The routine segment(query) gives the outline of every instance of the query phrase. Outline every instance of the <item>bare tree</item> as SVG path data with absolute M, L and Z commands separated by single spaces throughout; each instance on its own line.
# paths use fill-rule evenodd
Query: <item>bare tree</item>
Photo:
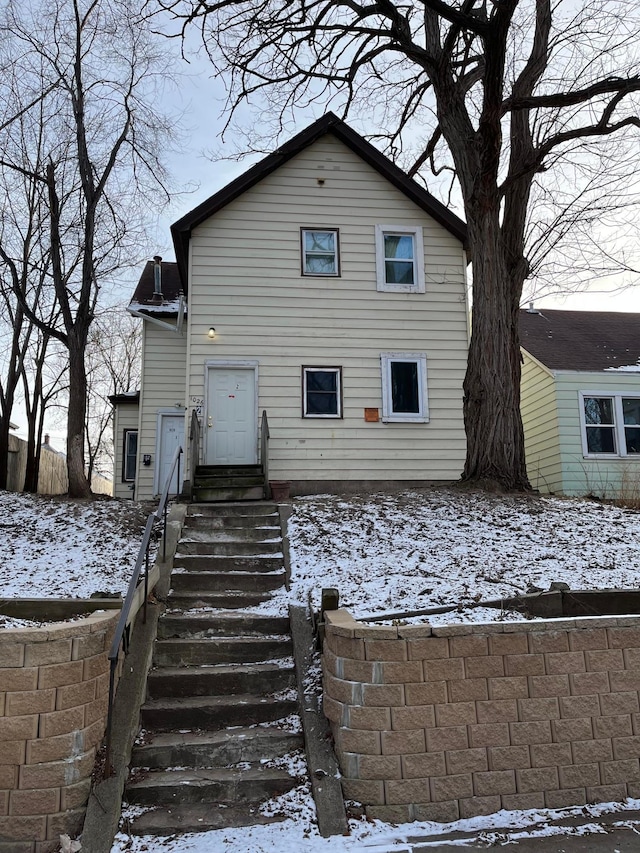
M 121 307 L 106 309 L 96 317 L 89 337 L 86 355 L 88 390 L 86 424 L 87 448 L 87 472 L 90 480 L 95 472 L 109 476 L 113 469 L 113 406 L 109 400 L 110 396 L 139 390 L 141 377 L 142 333 L 140 321 L 125 312 Z
M 68 353 L 69 396 L 67 426 L 67 460 L 70 496 L 83 497 L 91 495 L 84 463 L 87 380 L 84 360 L 88 337 L 103 283 L 137 257 L 147 215 L 167 199 L 164 170 L 158 157 L 171 135 L 171 122 L 157 107 L 170 66 L 166 48 L 160 51 L 131 0 L 56 0 L 52 3 L 9 1 L 0 29 L 2 60 L 6 75 L 0 86 L 4 88 L 4 112 L 0 128 L 9 139 L 27 122 L 43 128 L 42 157 L 4 164 L 40 182 L 46 191 L 48 231 L 47 242 L 50 261 L 49 283 L 60 311 L 60 321 L 48 325 L 13 288 L 24 312 L 42 331 L 63 344 Z
M 473 324 L 463 402 L 468 448 L 463 480 L 508 489 L 528 488 L 519 404 L 520 363 L 518 313 L 524 283 L 534 263 L 543 264 L 550 249 L 563 240 L 577 209 L 589 210 L 604 176 L 627 180 L 637 162 L 640 12 L 632 0 L 558 0 L 283 0 L 158 0 L 177 22 L 182 36 L 198 27 L 216 70 L 230 79 L 229 109 L 232 116 L 244 102 L 255 103 L 263 92 L 269 106 L 257 125 L 280 133 L 298 110 L 320 105 L 346 116 L 367 114 L 369 127 L 379 125 L 378 141 L 415 176 L 428 167 L 441 176 L 449 175 L 461 196 L 468 229 L 468 252 L 473 268 Z M 565 195 L 561 204 L 541 209 L 537 186 L 549 197 Z
M 9 441 L 9 425 L 21 381 L 32 374 L 33 357 L 36 352 L 36 362 L 41 363 L 45 358 L 50 337 L 41 333 L 24 310 L 26 304 L 29 316 L 37 315 L 45 325 L 55 324 L 57 309 L 48 296 L 48 277 L 50 273 L 50 258 L 47 247 L 46 220 L 46 193 L 42 183 L 24 171 L 0 166 L 0 195 L 3 214 L 0 225 L 0 303 L 3 307 L 0 338 L 5 343 L 0 354 L 0 488 L 6 488 Z M 26 136 L 25 127 L 21 127 L 11 154 L 17 162 L 25 162 Z M 41 155 L 42 127 L 28 143 L 36 162 Z M 29 384 L 25 388 L 27 402 L 29 399 Z

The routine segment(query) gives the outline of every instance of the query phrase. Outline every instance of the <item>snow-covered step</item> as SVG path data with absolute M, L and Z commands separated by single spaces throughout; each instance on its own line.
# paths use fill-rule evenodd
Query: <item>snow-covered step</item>
M 254 573 L 250 572 L 187 571 L 183 572 L 174 571 L 171 578 L 172 590 L 179 594 L 186 590 L 207 592 L 212 591 L 238 590 L 264 592 L 283 586 L 285 578 L 284 571 Z
M 268 516 L 277 515 L 277 508 L 275 503 L 268 501 L 244 503 L 230 502 L 216 503 L 215 505 L 199 504 L 193 504 L 188 508 L 187 515 L 187 524 L 189 524 L 191 518 L 198 518 L 211 517 L 216 519 L 221 517 L 243 517 Z
M 222 663 L 255 662 L 278 658 L 290 657 L 292 653 L 292 642 L 290 636 L 282 635 L 270 636 L 258 636 L 241 637 L 175 638 L 156 641 L 153 660 L 156 667 L 177 666 L 189 667 Z
M 265 756 L 280 757 L 304 747 L 302 734 L 282 730 L 276 724 L 272 727 L 261 726 L 253 727 L 237 727 L 230 730 L 174 732 L 149 734 L 145 733 L 141 743 L 135 745 L 132 754 L 132 766 L 137 767 L 157 768 L 178 767 L 201 767 L 222 766 L 263 760 Z
M 198 541 L 183 539 L 178 543 L 175 559 L 178 563 L 186 555 L 244 556 L 269 556 L 282 553 L 282 539 L 279 535 L 271 539 L 259 537 L 254 541 Z
M 164 697 L 185 697 L 214 696 L 226 697 L 232 694 L 250 694 L 254 697 L 261 697 L 293 686 L 295 682 L 294 670 L 292 660 L 284 657 L 280 663 L 249 663 L 193 667 L 181 666 L 166 666 L 149 671 L 147 686 L 147 694 L 150 699 L 160 699 Z
M 248 572 L 272 572 L 283 568 L 283 558 L 281 554 L 267 554 L 252 556 L 235 556 L 206 554 L 204 555 L 177 555 L 174 560 L 175 571 L 184 570 L 233 572 L 243 571 Z
M 127 798 L 130 803 L 144 805 L 246 801 L 257 802 L 283 793 L 295 786 L 297 780 L 284 769 L 253 765 L 239 768 L 196 768 L 190 769 L 140 772 L 127 786 Z
M 179 593 L 171 591 L 167 603 L 171 613 L 183 612 L 195 609 L 233 609 L 242 610 L 259 605 L 270 600 L 277 591 L 270 592 L 253 590 L 253 591 L 232 590 L 228 589 L 220 592 L 197 590 L 184 590 Z
M 174 836 L 185 833 L 205 832 L 205 831 L 279 822 L 284 819 L 284 815 L 261 815 L 259 802 L 224 803 L 220 804 L 208 802 L 204 803 L 176 804 L 168 808 L 153 808 L 137 816 L 128 823 L 128 829 L 134 835 Z
M 248 613 L 229 612 L 201 613 L 165 613 L 158 625 L 158 639 L 183 638 L 199 638 L 220 636 L 244 638 L 251 636 L 280 635 L 290 636 L 289 617 L 264 616 Z
M 149 699 L 141 707 L 141 720 L 144 728 L 165 731 L 196 728 L 213 730 L 233 726 L 245 726 L 280 719 L 298 711 L 297 701 L 291 698 L 275 698 L 271 696 L 257 696 L 249 694 L 238 694 L 227 696 L 185 696 L 177 698 Z
M 187 553 L 183 547 L 186 542 L 203 542 L 210 543 L 231 542 L 235 543 L 244 542 L 281 541 L 281 530 L 279 525 L 258 527 L 253 524 L 233 526 L 230 523 L 224 526 L 213 527 L 201 524 L 195 526 L 189 525 L 187 537 L 182 537 L 177 548 L 183 553 Z M 236 521 L 240 519 L 232 519 Z

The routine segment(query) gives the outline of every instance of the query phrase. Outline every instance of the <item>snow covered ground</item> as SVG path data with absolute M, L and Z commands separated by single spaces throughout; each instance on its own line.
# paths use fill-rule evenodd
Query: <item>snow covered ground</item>
M 610 588 L 637 587 L 640 580 L 640 513 L 588 501 L 522 496 L 499 496 L 445 489 L 349 497 L 325 495 L 294 500 L 290 527 L 292 590 L 260 608 L 272 612 L 284 612 L 290 602 L 306 603 L 309 593 L 317 606 L 322 587 L 338 587 L 342 602 L 356 617 L 458 604 L 456 612 L 428 619 L 441 622 L 507 618 L 500 612 L 471 607 L 475 602 L 513 595 L 533 587 L 547 589 L 552 581 L 562 581 L 574 588 Z M 117 501 L 82 502 L 0 493 L 0 530 L 3 542 L 0 578 L 5 597 L 84 597 L 96 591 L 124 592 L 133 568 L 148 508 Z M 438 838 L 455 831 L 469 833 L 489 845 L 515 842 L 521 837 L 598 831 L 597 816 L 623 807 L 618 804 L 563 811 L 594 818 L 592 829 L 566 829 L 549 824 L 560 814 L 545 811 L 504 813 L 449 825 L 415 823 L 398 827 L 364 821 L 351 821 L 351 836 L 326 840 L 318 836 L 307 782 L 267 807 L 288 816 L 283 823 L 168 839 L 133 838 L 121 832 L 111 853 L 246 853 L 331 853 L 409 851 L 407 838 L 428 834 L 439 845 Z M 624 807 L 640 809 L 640 801 Z
M 131 577 L 149 509 L 137 503 L 126 503 L 103 499 L 92 501 L 71 501 L 62 497 L 46 497 L 0 491 L 0 541 L 2 545 L 0 561 L 0 595 L 5 598 L 85 598 L 96 592 L 124 593 Z
M 640 580 L 640 513 L 590 501 L 526 496 L 502 496 L 446 489 L 433 489 L 428 491 L 346 498 L 331 496 L 296 499 L 290 526 L 293 599 L 305 602 L 308 589 L 318 605 L 321 587 L 338 587 L 342 603 L 355 617 L 444 606 L 458 606 L 458 612 L 430 617 L 429 622 L 480 621 L 501 618 L 499 612 L 470 608 L 476 602 L 516 595 L 532 588 L 547 589 L 553 581 L 565 582 L 574 589 L 637 587 Z

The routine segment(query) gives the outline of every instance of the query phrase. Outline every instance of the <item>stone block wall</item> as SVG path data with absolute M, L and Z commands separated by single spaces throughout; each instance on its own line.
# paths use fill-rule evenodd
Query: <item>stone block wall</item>
M 380 627 L 358 623 L 344 609 L 326 613 L 323 657 L 325 714 L 331 723 L 342 773 L 344 797 L 364 803 L 368 816 L 399 823 L 415 820 L 449 821 L 507 809 L 554 808 L 640 796 L 640 616 L 561 619 L 541 621 L 440 626 L 416 625 Z
M 64 832 L 74 836 L 81 830 L 90 787 L 96 751 L 105 731 L 109 684 L 109 662 L 107 656 L 120 611 L 110 610 L 89 615 L 75 621 L 47 625 L 41 628 L 5 629 L 0 631 L 0 853 L 48 853 L 59 850 L 59 835 Z

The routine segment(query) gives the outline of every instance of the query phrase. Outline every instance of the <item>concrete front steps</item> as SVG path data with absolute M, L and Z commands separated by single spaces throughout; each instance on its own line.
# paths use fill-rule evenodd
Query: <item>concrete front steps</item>
M 266 494 L 264 471 L 261 464 L 254 465 L 238 465 L 234 466 L 220 465 L 201 465 L 196 467 L 191 495 L 194 502 L 205 502 L 255 500 L 262 500 Z
M 295 787 L 300 781 L 288 771 L 289 756 L 305 747 L 300 728 L 289 618 L 248 613 L 245 608 L 268 599 L 283 587 L 285 579 L 279 518 L 275 505 L 267 503 L 191 505 L 178 543 L 166 612 L 160 617 L 152 667 L 147 680 L 147 698 L 141 709 L 142 734 L 134 748 L 125 799 L 129 804 L 152 808 L 131 820 L 131 833 L 163 835 L 269 822 L 278 818 L 260 815 L 259 804 Z

